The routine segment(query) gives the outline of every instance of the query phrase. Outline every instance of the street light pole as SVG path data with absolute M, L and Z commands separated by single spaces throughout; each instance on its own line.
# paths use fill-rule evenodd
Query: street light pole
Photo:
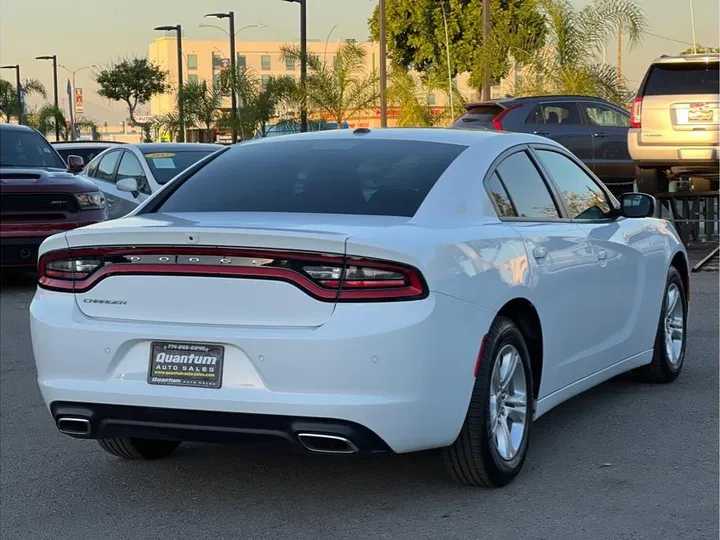
M 36 60 L 52 60 L 53 68 L 53 78 L 54 100 L 54 106 L 57 112 L 59 109 L 58 78 L 57 75 L 57 56 L 55 55 L 36 56 Z M 56 140 L 59 141 L 60 139 L 60 127 L 57 121 L 57 118 L 55 118 L 55 128 Z
M 487 53 L 489 44 L 490 24 L 490 0 L 483 0 L 483 43 L 485 47 L 485 63 L 483 71 L 483 87 L 482 91 L 483 95 L 483 100 L 487 101 L 491 99 L 490 80 L 490 74 L 489 63 L 487 57 Z
M 308 132 L 307 90 L 307 9 L 306 0 L 283 0 L 285 1 L 300 4 L 300 34 L 301 76 L 301 119 L 300 132 Z
M 231 107 L 232 129 L 232 144 L 237 143 L 237 99 L 236 88 L 237 84 L 236 77 L 236 59 L 237 55 L 235 37 L 236 37 L 234 12 L 230 11 L 226 13 L 211 13 L 204 16 L 207 18 L 229 19 L 229 27 L 230 55 L 231 83 Z
M 182 46 L 182 28 L 180 24 L 176 25 L 160 26 L 153 29 L 157 31 L 176 31 L 177 47 L 178 81 L 178 109 L 180 125 L 178 136 L 178 142 L 185 142 L 185 127 L 184 100 L 182 99 L 183 85 L 183 72 L 182 61 L 183 57 Z
M 73 103 L 72 105 L 73 115 L 77 120 L 77 110 L 75 100 L 74 102 L 76 87 L 76 74 L 86 69 L 89 69 L 97 67 L 93 64 L 93 65 L 84 66 L 75 70 L 72 70 L 65 66 L 61 64 L 58 66 L 64 69 L 71 74 L 71 78 L 73 97 Z
M 381 128 L 387 127 L 387 110 L 386 87 L 387 83 L 386 66 L 386 4 L 385 0 L 379 0 L 379 80 L 380 116 Z
M 14 69 L 16 72 L 16 88 L 18 104 L 18 124 L 22 125 L 22 118 L 23 106 L 22 93 L 20 73 L 20 64 L 14 65 L 8 65 L 0 66 L 0 69 Z

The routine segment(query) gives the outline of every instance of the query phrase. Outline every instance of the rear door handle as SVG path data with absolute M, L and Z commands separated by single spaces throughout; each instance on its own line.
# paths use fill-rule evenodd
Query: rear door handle
M 605 133 L 595 133 L 591 136 L 598 138 L 606 138 L 609 136 Z
M 532 133 L 537 135 L 544 136 L 548 136 L 549 134 L 549 132 L 543 131 L 533 131 Z

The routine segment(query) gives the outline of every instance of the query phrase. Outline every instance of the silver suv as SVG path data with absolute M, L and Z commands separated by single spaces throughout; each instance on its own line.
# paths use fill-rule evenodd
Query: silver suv
M 633 104 L 631 114 L 631 127 L 628 133 L 628 146 L 630 155 L 639 169 L 637 182 L 639 191 L 654 194 L 667 191 L 669 177 L 697 177 L 717 181 L 720 173 L 718 162 L 720 158 L 719 134 L 720 120 L 720 83 L 719 74 L 720 54 L 699 54 L 679 56 L 664 56 L 657 59 L 651 64 L 643 80 Z

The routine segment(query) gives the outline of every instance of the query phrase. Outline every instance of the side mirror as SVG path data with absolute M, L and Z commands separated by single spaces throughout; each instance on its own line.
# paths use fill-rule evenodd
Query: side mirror
M 138 182 L 136 178 L 124 178 L 116 181 L 116 187 L 119 191 L 132 193 L 136 198 L 139 190 Z
M 643 193 L 625 193 L 620 196 L 621 209 L 621 213 L 624 217 L 633 218 L 640 218 L 651 217 L 655 215 L 656 201 L 653 196 Z
M 84 167 L 84 159 L 80 156 L 74 155 L 70 155 L 67 160 L 68 166 L 68 171 L 74 174 L 76 174 L 82 171 Z

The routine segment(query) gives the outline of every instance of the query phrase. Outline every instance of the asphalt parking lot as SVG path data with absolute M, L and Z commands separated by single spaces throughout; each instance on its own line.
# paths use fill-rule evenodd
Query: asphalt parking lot
M 487 491 L 458 487 L 448 481 L 435 453 L 369 458 L 330 459 L 292 454 L 282 449 L 253 446 L 183 445 L 171 459 L 157 462 L 125 462 L 106 455 L 94 441 L 77 441 L 57 433 L 36 386 L 27 312 L 34 288 L 32 279 L 5 279 L 0 296 L 0 366 L 1 536 L 4 540 L 27 539 L 131 538 L 296 539 L 341 538 L 406 539 L 666 539 L 718 539 L 718 273 L 693 274 L 691 288 L 690 341 L 683 374 L 674 384 L 665 386 L 638 385 L 622 376 L 560 406 L 535 424 L 531 452 L 525 468 L 518 480 L 503 490 Z

